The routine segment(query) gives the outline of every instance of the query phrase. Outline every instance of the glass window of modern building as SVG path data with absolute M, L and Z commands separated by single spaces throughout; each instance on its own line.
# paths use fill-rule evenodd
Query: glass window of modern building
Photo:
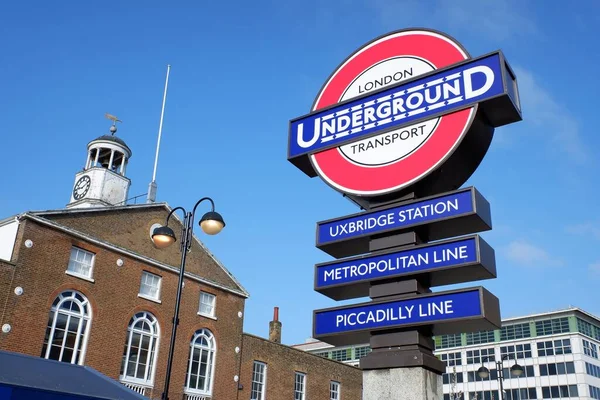
M 591 398 L 600 400 L 600 363 L 599 359 L 600 333 L 600 318 L 575 307 L 567 309 L 503 320 L 499 330 L 446 335 L 434 337 L 436 356 L 446 364 L 446 373 L 442 375 L 444 400 L 456 399 L 460 393 L 462 399 L 499 400 L 499 385 L 495 362 L 503 359 L 503 383 L 505 400 L 572 398 Z M 368 343 L 337 348 L 325 343 L 318 347 L 312 339 L 306 346 L 307 351 L 350 364 L 359 366 L 361 358 L 368 354 Z M 484 380 L 476 373 L 483 363 L 490 371 L 490 376 Z M 518 377 L 511 374 L 510 369 L 516 362 L 523 368 L 523 373 Z M 295 348 L 303 349 L 303 345 L 296 345 Z

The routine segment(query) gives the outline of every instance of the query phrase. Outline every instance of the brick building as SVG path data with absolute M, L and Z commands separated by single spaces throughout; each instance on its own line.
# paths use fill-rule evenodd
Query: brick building
M 270 331 L 269 340 L 247 334 L 243 334 L 243 344 L 241 372 L 241 399 L 301 399 L 309 399 L 360 400 L 362 396 L 362 370 L 339 362 L 332 362 L 321 357 L 304 351 L 280 344 L 281 336 L 281 325 L 278 320 L 278 313 L 276 308 L 274 319 L 270 324 Z M 260 388 L 266 384 L 266 397 L 256 396 L 256 390 Z
M 78 172 L 69 204 L 64 209 L 23 213 L 0 221 L 0 349 L 89 366 L 150 398 L 160 398 L 163 387 L 178 281 L 180 256 L 179 245 L 158 250 L 152 243 L 151 233 L 155 227 L 163 224 L 171 209 L 167 203 L 126 204 L 130 182 L 125 173 L 132 152 L 123 141 L 114 135 L 116 129 L 113 125 L 111 133 L 89 142 L 85 168 Z M 170 399 L 215 400 L 249 399 L 256 400 L 296 398 L 301 400 L 324 399 L 361 399 L 361 373 L 356 368 L 315 356 L 280 344 L 280 323 L 275 319 L 271 324 L 271 341 L 243 333 L 244 305 L 249 293 L 195 236 L 187 260 L 169 394 Z M 176 233 L 181 231 L 182 223 L 175 213 L 168 224 Z

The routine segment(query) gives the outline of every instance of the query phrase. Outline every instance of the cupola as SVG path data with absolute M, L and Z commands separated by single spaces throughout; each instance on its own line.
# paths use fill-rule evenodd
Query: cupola
M 87 146 L 87 157 L 84 169 L 76 174 L 70 201 L 66 208 L 76 208 L 125 205 L 131 182 L 126 176 L 127 164 L 132 155 L 131 150 L 123 140 L 115 135 L 117 131 L 116 123 L 121 121 L 111 114 L 104 115 L 113 122 L 109 130 L 110 134 L 103 135 L 89 142 Z

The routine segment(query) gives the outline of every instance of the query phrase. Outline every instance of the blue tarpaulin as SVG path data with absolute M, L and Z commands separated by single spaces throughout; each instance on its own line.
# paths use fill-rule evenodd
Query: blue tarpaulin
M 54 361 L 12 352 L 0 351 L 0 400 L 86 400 L 104 399 L 138 400 L 147 398 L 127 388 L 118 382 L 89 367 Z

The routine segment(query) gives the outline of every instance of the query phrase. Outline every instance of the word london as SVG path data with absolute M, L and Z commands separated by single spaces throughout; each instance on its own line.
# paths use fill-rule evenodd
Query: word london
M 416 310 L 414 305 L 368 311 L 354 312 L 346 314 L 341 314 L 336 316 L 336 327 L 345 326 L 365 325 L 367 324 L 419 318 L 429 317 L 439 315 L 454 314 L 452 307 L 453 300 L 447 300 L 436 303 L 432 302 L 418 305 Z M 416 311 L 414 317 L 412 311 Z

